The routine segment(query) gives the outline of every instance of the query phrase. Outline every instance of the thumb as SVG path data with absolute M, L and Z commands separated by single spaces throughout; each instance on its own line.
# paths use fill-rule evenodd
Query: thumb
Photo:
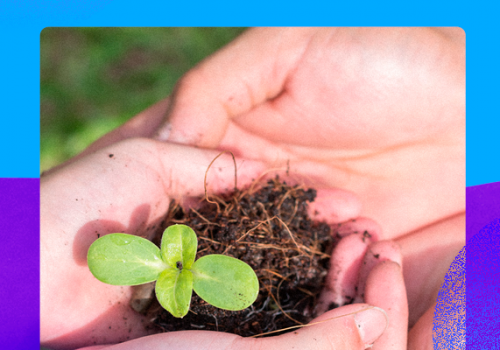
M 388 318 L 386 312 L 382 309 L 364 304 L 353 304 L 332 310 L 323 314 L 311 322 L 305 327 L 277 337 L 262 339 L 262 348 L 271 348 L 275 350 L 296 348 L 299 349 L 329 349 L 350 350 L 365 349 L 370 347 L 384 332 L 388 324 Z
M 147 139 L 128 139 L 96 151 L 43 177 L 40 184 L 41 207 L 40 241 L 42 266 L 40 271 L 41 279 L 41 342 L 48 346 L 64 346 L 73 348 L 93 343 L 116 342 L 142 335 L 144 331 L 139 327 L 130 332 L 126 322 L 140 321 L 140 316 L 132 312 L 128 307 L 131 289 L 107 285 L 96 280 L 88 270 L 86 258 L 89 246 L 101 235 L 118 232 L 151 236 L 161 225 L 171 199 L 204 194 L 204 176 L 211 161 L 217 156 L 218 152 L 165 143 Z M 231 157 L 226 155 L 219 158 L 208 174 L 207 184 L 209 191 L 220 192 L 234 187 L 234 167 Z M 242 170 L 238 185 L 244 185 L 260 174 L 263 169 L 258 162 L 237 160 L 238 170 Z M 64 307 L 59 307 L 63 299 Z
M 76 198 L 80 198 L 78 204 L 87 200 L 92 206 L 86 205 L 85 210 L 71 206 L 57 215 L 68 214 L 68 222 L 75 222 L 74 213 L 67 213 L 72 210 L 86 213 L 77 217 L 84 221 L 90 218 L 128 222 L 135 208 L 148 204 L 149 208 L 146 220 L 152 220 L 164 215 L 172 199 L 181 199 L 185 197 L 203 195 L 205 188 L 211 193 L 219 193 L 232 189 L 235 185 L 235 171 L 238 175 L 238 186 L 243 186 L 259 176 L 264 169 L 260 162 L 238 159 L 236 161 L 237 170 L 230 155 L 220 156 L 209 170 L 209 163 L 218 156 L 219 152 L 160 142 L 144 138 L 133 138 L 116 143 L 98 150 L 44 177 L 44 203 L 47 208 L 60 205 L 63 198 L 74 202 Z
M 156 134 L 158 140 L 208 147 L 216 147 L 221 140 L 232 118 L 244 114 L 260 104 L 277 96 L 281 93 L 289 73 L 296 64 L 307 45 L 310 34 L 314 29 L 304 28 L 255 28 L 249 30 L 234 41 L 187 73 L 177 84 L 166 119 Z
M 153 349 L 181 349 L 185 350 L 196 349 L 210 349 L 214 348 L 232 350 L 272 349 L 277 350 L 300 349 L 307 350 L 312 349 L 362 350 L 370 347 L 373 342 L 384 332 L 387 324 L 387 317 L 384 310 L 363 304 L 355 304 L 336 309 L 324 314 L 305 327 L 279 336 L 264 338 L 245 338 L 229 333 L 205 331 L 187 331 L 163 333 L 137 339 L 112 346 L 95 347 L 85 348 L 85 350 L 111 349 L 116 350 L 123 350 L 143 348 Z

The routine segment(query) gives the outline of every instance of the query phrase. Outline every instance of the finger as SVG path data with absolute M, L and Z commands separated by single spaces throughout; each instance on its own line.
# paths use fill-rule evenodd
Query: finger
M 461 213 L 413 232 L 397 240 L 404 257 L 404 273 L 410 311 L 409 324 L 411 328 L 428 308 L 436 302 L 439 289 L 443 283 L 445 275 L 454 259 L 465 243 L 465 214 Z
M 373 268 L 366 282 L 365 297 L 365 302 L 383 309 L 387 312 L 389 323 L 387 329 L 375 343 L 372 349 L 379 350 L 399 350 L 406 349 L 407 342 L 408 322 L 408 306 L 403 275 L 399 264 L 388 260 L 380 263 Z
M 246 348 L 232 346 L 241 343 L 242 338 L 236 335 L 228 333 L 208 331 L 177 331 L 152 335 L 124 342 L 119 344 L 94 346 L 86 347 L 77 350 L 134 350 L 138 349 L 161 350 L 167 349 L 172 350 L 181 350 L 228 349 L 237 349 L 245 350 Z
M 318 221 L 325 222 L 331 225 L 345 222 L 359 216 L 361 212 L 361 202 L 357 196 L 351 192 L 346 191 L 339 189 L 318 189 L 316 198 L 309 206 L 309 214 L 313 220 Z
M 356 304 L 333 310 L 314 320 L 307 326 L 279 336 L 264 338 L 244 338 L 231 334 L 219 332 L 186 331 L 158 334 L 99 349 L 114 350 L 122 350 L 147 348 L 152 350 L 159 349 L 185 350 L 224 349 L 228 350 L 233 349 L 244 350 L 261 349 L 286 350 L 295 348 L 304 350 L 317 349 L 362 350 L 378 338 L 386 328 L 387 322 L 387 317 L 384 311 L 364 304 Z
M 416 323 L 411 329 L 408 335 L 408 350 L 430 350 L 434 349 L 433 344 L 433 338 L 432 334 L 433 330 L 433 318 L 435 310 L 435 304 L 429 308 Z
M 377 340 L 386 329 L 388 322 L 387 316 L 385 311 L 365 304 L 355 304 L 346 306 L 327 312 L 310 322 L 307 327 L 301 328 L 278 337 L 263 339 L 261 344 L 254 344 L 263 348 L 284 349 L 289 349 L 293 348 L 302 349 L 333 349 L 346 350 L 365 349 L 376 340 Z
M 369 238 L 361 234 L 352 234 L 340 240 L 332 253 L 329 272 L 326 278 L 325 286 L 317 306 L 317 312 L 320 314 L 330 309 L 350 303 L 353 301 L 356 295 L 356 287 L 358 283 L 358 276 L 364 256 L 371 241 Z
M 344 237 L 354 233 L 355 234 L 363 234 L 366 236 L 371 237 L 374 242 L 376 240 L 382 236 L 382 229 L 378 223 L 371 219 L 363 217 L 357 217 L 355 218 L 341 223 L 335 228 L 341 237 Z
M 86 253 L 91 243 L 101 235 L 114 232 L 124 232 L 149 236 L 160 227 L 171 199 L 205 194 L 204 176 L 210 162 L 217 156 L 217 152 L 164 143 L 147 139 L 129 139 L 97 151 L 43 178 L 41 184 L 41 283 L 41 337 L 48 344 L 55 345 L 70 342 L 72 347 L 81 346 L 80 338 L 89 341 L 92 336 L 97 341 L 122 341 L 128 337 L 136 337 L 144 334 L 128 324 L 134 320 L 141 321 L 127 308 L 131 293 L 130 288 L 105 285 L 94 278 L 89 271 L 86 262 Z M 222 155 L 217 161 L 215 168 L 208 172 L 207 187 L 209 191 L 219 192 L 234 188 L 234 165 L 231 157 Z M 259 162 L 236 160 L 240 171 L 238 181 L 243 187 L 259 175 L 263 168 Z M 109 335 L 109 327 L 115 331 Z
M 359 281 L 357 287 L 357 295 L 354 301 L 358 303 L 364 302 L 365 298 L 364 294 L 365 290 L 366 282 L 373 268 L 381 262 L 386 261 L 392 261 L 402 266 L 402 257 L 399 246 L 394 241 L 379 241 L 371 244 L 368 249 L 364 257 L 359 274 Z
M 171 108 L 168 113 L 168 119 L 158 131 L 157 139 L 206 147 L 216 147 L 221 140 L 231 119 L 246 112 L 268 100 L 273 99 L 281 93 L 289 73 L 299 60 L 306 47 L 311 33 L 315 29 L 305 28 L 254 28 L 245 33 L 223 49 L 203 62 L 185 75 L 178 83 L 174 92 Z
M 269 168 L 266 172 L 262 174 L 262 178 L 256 180 L 267 181 L 279 176 L 280 180 L 285 182 L 290 186 L 297 186 L 307 191 L 313 189 L 317 192 L 312 202 L 308 202 L 308 214 L 312 220 L 319 222 L 324 222 L 334 226 L 335 232 L 342 231 L 345 235 L 351 233 L 368 231 L 376 236 L 380 230 L 378 225 L 370 219 L 359 218 L 362 207 L 361 202 L 358 196 L 352 192 L 336 188 L 330 188 L 318 186 L 314 181 L 309 180 L 305 177 L 282 168 Z

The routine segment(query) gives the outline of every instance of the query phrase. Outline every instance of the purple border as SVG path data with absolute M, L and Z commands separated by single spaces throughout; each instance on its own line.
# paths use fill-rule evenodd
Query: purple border
M 2 322 L 0 329 L 0 342 L 5 348 L 18 349 L 30 349 L 39 348 L 39 179 L 14 179 L 0 178 L 0 205 L 1 211 L 0 230 L 3 241 L 0 245 L 1 267 L 0 277 L 3 285 L 0 289 L 0 298 L 3 302 L 0 308 L 0 318 Z M 490 234 L 485 239 L 496 233 L 491 230 L 481 230 L 500 217 L 500 182 L 486 185 L 467 187 L 467 256 L 479 252 L 476 244 L 470 244 L 471 238 L 481 232 Z M 474 271 L 474 276 L 470 275 L 470 264 L 474 259 L 468 259 L 469 278 L 467 282 L 467 297 L 469 301 L 477 299 L 476 293 L 492 285 L 492 276 L 497 281 L 500 276 L 500 264 L 491 264 L 487 270 Z M 476 322 L 481 315 L 477 314 L 478 308 L 473 308 L 473 314 L 469 303 L 467 322 L 469 331 L 478 327 Z M 492 336 L 498 324 L 498 305 L 494 304 L 490 307 L 480 309 L 497 311 L 490 317 Z M 472 346 L 475 342 L 471 333 L 468 333 L 468 346 Z M 488 335 L 488 329 L 482 329 L 483 341 Z M 494 255 L 498 255 L 496 247 L 489 245 Z M 474 255 L 482 260 L 488 256 Z M 474 282 L 473 287 L 470 282 Z
M 467 202 L 466 217 L 467 239 L 467 312 L 467 349 L 498 349 L 500 334 L 500 236 L 500 182 L 490 184 L 467 187 Z
M 500 217 L 500 182 L 494 182 L 496 183 L 467 187 L 466 190 L 466 240 L 467 242 L 485 226 Z
M 26 178 L 22 179 L 0 178 L 0 236 L 2 240 L 0 247 L 0 279 L 1 283 L 0 292 L 0 317 L 1 321 L 0 334 L 0 343 L 2 348 L 9 349 L 39 349 L 39 229 L 39 179 Z

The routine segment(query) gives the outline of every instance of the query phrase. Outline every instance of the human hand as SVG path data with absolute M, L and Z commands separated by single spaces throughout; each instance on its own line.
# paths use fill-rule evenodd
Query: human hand
M 205 331 L 185 331 L 157 334 L 110 346 L 106 345 L 84 348 L 88 350 L 122 350 L 143 348 L 154 349 L 237 349 L 242 350 L 260 348 L 287 349 L 293 348 L 310 349 L 328 349 L 333 348 L 351 350 L 368 348 L 390 350 L 401 350 L 406 349 L 407 326 L 407 305 L 403 278 L 400 265 L 393 260 L 400 260 L 401 256 L 396 246 L 390 242 L 380 242 L 378 249 L 384 251 L 379 258 L 380 262 L 374 263 L 369 269 L 364 291 L 367 300 L 374 304 L 385 307 L 388 312 L 380 308 L 361 304 L 347 305 L 324 313 L 304 327 L 279 336 L 264 338 L 245 338 L 229 333 Z M 356 244 L 352 244 L 353 240 L 346 239 L 343 249 L 356 249 Z
M 135 138 L 103 148 L 42 177 L 41 188 L 41 343 L 54 348 L 74 348 L 95 343 L 119 342 L 147 334 L 141 325 L 143 318 L 131 310 L 128 305 L 132 288 L 106 285 L 93 277 L 88 268 L 86 258 L 89 245 L 101 235 L 114 232 L 125 232 L 150 237 L 156 230 L 167 210 L 171 199 L 182 199 L 189 195 L 201 195 L 204 190 L 203 178 L 208 164 L 218 153 L 213 151 L 200 151 L 186 147 L 166 144 L 142 138 Z M 208 190 L 221 191 L 231 187 L 234 176 L 232 162 L 222 160 L 218 163 L 225 172 L 209 172 Z M 258 162 L 247 161 L 240 165 L 242 172 L 238 178 L 242 184 L 257 176 L 263 169 Z
M 162 140 L 222 150 L 230 150 L 236 155 L 265 162 L 270 168 L 290 166 L 290 170 L 312 180 L 315 187 L 342 188 L 358 195 L 363 205 L 362 215 L 375 219 L 384 229 L 384 238 L 394 238 L 463 211 L 465 207 L 465 57 L 464 33 L 461 29 L 417 28 L 256 28 L 249 31 L 185 75 L 178 84 L 165 122 L 159 129 L 156 137 Z
M 260 166 L 264 168 L 285 165 L 287 160 L 290 159 L 290 167 L 293 172 L 298 173 L 303 176 L 308 176 L 312 173 L 314 173 L 313 179 L 315 184 L 319 184 L 324 186 L 324 193 L 328 193 L 322 206 L 318 206 L 323 212 L 324 217 L 336 218 L 337 222 L 343 221 L 353 217 L 357 217 L 360 213 L 360 204 L 354 196 L 342 191 L 335 190 L 335 186 L 344 186 L 341 184 L 347 184 L 344 187 L 356 190 L 359 189 L 358 193 L 363 200 L 364 207 L 370 209 L 363 212 L 366 216 L 368 212 L 378 213 L 379 217 L 378 219 L 384 226 L 384 230 L 383 237 L 399 236 L 411 230 L 437 220 L 437 216 L 441 215 L 445 216 L 453 211 L 448 208 L 457 207 L 457 195 L 449 196 L 447 203 L 446 203 L 439 208 L 434 202 L 443 204 L 442 196 L 452 192 L 451 187 L 456 188 L 461 177 L 451 177 L 451 181 L 447 181 L 439 187 L 432 183 L 428 179 L 437 174 L 440 176 L 453 169 L 457 169 L 458 165 L 456 159 L 449 160 L 449 163 L 454 166 L 450 169 L 435 169 L 431 167 L 431 163 L 442 161 L 444 156 L 445 150 L 451 150 L 447 153 L 455 156 L 451 158 L 460 158 L 458 148 L 459 141 L 453 140 L 453 136 L 457 134 L 456 130 L 460 129 L 460 125 L 456 125 L 443 132 L 444 138 L 439 140 L 441 143 L 437 142 L 437 149 L 433 152 L 426 153 L 424 143 L 419 146 L 418 143 L 406 145 L 399 145 L 400 147 L 392 147 L 393 145 L 387 149 L 381 149 L 373 154 L 369 153 L 366 157 L 356 158 L 348 154 L 349 157 L 339 158 L 344 150 L 341 147 L 341 151 L 332 152 L 325 150 L 325 147 L 314 145 L 308 148 L 301 145 L 289 145 L 285 142 L 280 140 L 275 140 L 271 143 L 268 139 L 251 135 L 231 120 L 227 120 L 228 126 L 221 142 L 215 146 L 221 149 L 229 149 L 241 156 L 250 157 L 263 161 L 265 164 Z M 87 319 L 77 320 L 76 325 L 80 328 L 80 332 L 76 332 L 75 323 L 68 325 L 64 324 L 65 327 L 56 338 L 56 342 L 64 343 L 70 341 L 88 341 L 90 336 L 101 341 L 105 338 L 111 343 L 118 337 L 124 337 L 129 336 L 133 338 L 144 334 L 133 333 L 127 335 L 124 328 L 121 331 L 113 329 L 119 324 L 114 324 L 112 333 L 106 330 L 89 335 L 88 329 L 92 327 L 91 323 L 94 323 L 94 329 L 99 324 L 101 325 L 117 317 L 114 316 L 126 314 L 125 307 L 127 302 L 123 302 L 124 306 L 120 309 L 116 307 L 113 311 L 109 306 L 105 306 L 105 310 L 109 312 L 105 315 L 101 315 L 100 320 L 96 320 L 96 310 L 91 310 L 90 315 Z M 139 136 L 148 137 L 152 135 L 161 121 L 161 116 L 160 112 L 164 113 L 168 107 L 169 100 L 165 100 L 131 121 L 122 127 L 108 135 L 89 148 L 82 156 L 82 158 L 103 147 L 111 145 L 123 139 L 132 138 Z M 67 280 L 76 283 L 81 282 L 83 286 L 87 287 L 86 282 L 82 282 L 82 276 L 79 275 L 83 270 L 76 268 L 68 257 L 67 251 L 63 255 L 64 247 L 58 247 L 56 254 L 51 253 L 55 258 L 63 256 L 62 261 L 67 260 L 65 266 L 60 266 L 65 270 L 63 276 L 67 276 L 57 282 L 55 281 L 48 286 L 48 290 L 53 290 L 55 286 L 65 284 Z M 405 268 L 405 279 L 411 290 L 407 291 L 410 297 L 410 310 L 418 307 L 418 305 L 428 305 L 428 301 L 425 303 L 419 303 L 418 297 L 422 296 L 421 290 L 427 291 L 431 288 L 420 288 L 420 283 L 425 280 L 415 278 L 407 273 Z M 59 322 L 63 323 L 62 319 L 80 312 L 83 304 L 76 299 L 68 310 L 64 310 L 57 315 L 50 314 L 50 320 L 57 320 L 56 316 L 60 316 Z M 122 301 L 127 300 L 127 296 L 128 290 L 122 288 L 122 293 L 118 298 L 116 292 L 107 292 L 111 297 L 108 299 Z M 82 298 L 83 293 L 76 288 L 63 296 L 67 300 Z M 426 159 L 426 163 L 419 163 L 419 168 L 417 169 L 413 166 L 405 170 L 412 158 L 415 159 L 415 155 L 421 159 Z M 410 266 L 416 266 L 424 259 L 419 254 L 418 259 L 413 259 L 414 255 L 409 254 L 410 259 L 405 258 L 405 265 L 410 260 Z M 196 131 L 199 120 L 194 121 L 188 117 L 185 119 L 190 131 Z M 95 184 L 96 187 L 103 187 L 105 183 L 112 181 L 112 177 L 109 173 L 103 180 L 101 184 Z M 170 128 L 174 136 L 176 130 L 186 131 L 182 127 L 176 129 L 174 122 L 176 118 L 172 118 Z M 419 177 L 423 180 L 418 184 L 423 185 L 422 189 L 415 191 L 415 178 Z M 313 151 L 314 158 L 310 161 L 303 159 L 307 151 Z M 332 208 L 341 208 L 333 205 L 327 206 L 328 201 L 330 204 L 335 202 L 345 204 L 340 211 L 336 209 L 332 211 Z M 407 211 L 412 213 L 411 218 L 396 209 L 403 209 L 404 205 L 407 205 Z M 384 161 L 392 166 L 387 169 L 382 169 L 382 165 L 374 166 L 372 164 L 381 163 L 383 165 Z M 79 171 L 67 171 L 67 167 L 63 177 L 73 176 Z M 137 140 L 130 140 L 119 144 L 120 148 L 126 145 L 134 144 Z M 425 203 L 430 205 L 421 205 L 416 206 L 422 198 L 433 199 Z M 125 186 L 119 189 L 128 192 L 123 196 L 135 195 Z M 82 162 L 76 161 L 70 169 L 78 168 Z M 401 179 L 389 175 L 395 175 L 398 171 L 403 175 Z M 42 247 L 48 245 L 47 241 L 42 237 Z M 277 97 L 273 103 L 278 107 L 280 99 Z M 60 194 L 61 188 L 58 195 L 62 198 L 69 195 L 69 193 Z M 42 248 L 42 266 L 47 259 L 44 259 L 44 251 Z M 152 148 L 157 148 L 158 143 L 150 142 Z M 92 309 L 93 300 L 87 304 L 87 308 Z M 125 315 L 131 320 L 137 317 L 136 315 Z M 317 114 L 312 121 L 316 120 L 320 120 L 321 115 Z M 245 147 L 247 142 L 252 142 L 252 148 Z M 49 175 L 42 180 L 42 184 L 46 183 L 49 178 Z M 429 280 L 436 281 L 436 275 L 429 274 L 432 278 Z M 60 172 L 53 171 L 53 174 L 60 178 Z M 72 216 L 78 216 L 82 213 L 77 210 Z M 415 313 L 410 313 L 410 319 L 416 318 Z M 209 134 L 218 130 L 214 129 L 207 129 Z M 53 311 L 52 303 L 44 303 L 42 300 L 42 305 L 50 305 Z M 182 83 L 177 96 L 181 96 L 182 87 Z M 376 139 L 372 137 L 367 139 L 375 143 Z M 360 151 L 355 146 L 351 151 L 356 152 Z M 145 157 L 142 155 L 136 154 L 139 160 Z M 446 122 L 447 118 L 440 118 L 440 122 Z M 329 178 L 328 171 L 332 171 L 332 179 Z M 390 170 L 386 177 L 383 170 Z M 398 189 L 396 191 L 385 193 L 385 191 L 390 190 Z M 131 221 L 130 227 L 134 232 L 134 226 Z M 422 213 L 432 214 L 425 219 L 425 215 Z M 436 209 L 433 213 L 427 208 L 432 208 Z M 75 237 L 73 237 L 73 245 L 73 250 L 75 246 Z M 113 184 L 114 190 L 118 189 L 116 184 Z M 194 107 L 196 104 L 196 99 L 192 101 Z M 145 172 L 140 175 L 151 176 Z M 283 96 L 287 96 L 288 92 L 284 91 Z M 373 130 L 364 133 L 370 133 L 377 132 Z M 112 191 L 110 190 L 108 193 L 108 200 Z M 405 185 L 404 181 L 408 181 L 409 186 Z M 380 201 L 379 208 L 377 208 L 377 201 Z M 336 176 L 340 177 L 339 181 L 335 180 Z M 178 106 L 171 111 L 179 110 Z M 126 225 L 120 224 L 123 230 Z M 390 214 L 394 216 L 389 216 L 390 210 L 394 211 Z M 44 185 L 42 189 L 43 196 L 43 189 L 48 187 Z M 341 134 L 336 136 L 340 136 L 339 140 L 342 140 Z M 172 147 L 172 145 L 165 145 L 165 147 Z M 461 193 L 462 186 L 457 193 Z M 194 78 L 184 79 L 184 81 L 191 79 L 194 80 Z M 441 124 L 442 129 L 447 128 Z M 42 315 L 47 313 L 42 310 Z M 42 296 L 43 294 L 43 282 L 42 284 Z M 66 225 L 70 226 L 67 220 Z M 406 247 L 413 247 L 410 244 Z M 377 151 L 377 146 L 373 148 Z M 411 176 L 411 171 L 415 173 Z M 435 182 L 439 182 L 437 177 Z M 405 199 L 405 195 L 410 196 Z M 391 200 L 396 201 L 391 204 Z M 95 216 L 95 212 L 90 214 Z M 421 251 L 426 251 L 423 247 Z M 76 318 L 69 317 L 71 320 Z M 145 216 L 151 217 L 151 214 Z M 53 242 L 49 240 L 52 246 Z M 44 279 L 42 274 L 42 283 Z M 348 139 L 347 135 L 344 140 Z M 348 175 L 349 179 L 345 180 Z M 432 134 L 428 136 L 436 136 Z M 389 230 L 385 229 L 389 226 Z M 413 323 L 417 322 L 413 319 Z M 191 120 L 191 125 L 188 124 Z M 456 235 L 451 238 L 456 238 Z M 400 157 L 393 157 L 396 155 Z M 228 185 L 225 187 L 232 187 Z M 68 278 L 70 276 L 75 278 Z M 232 179 L 232 173 L 230 177 Z
M 438 291 L 449 265 L 465 242 L 463 215 L 465 208 L 465 57 L 464 33 L 461 29 L 419 28 L 260 28 L 251 30 L 191 71 L 179 82 L 164 123 L 155 136 L 161 140 L 231 151 L 243 157 L 264 161 L 269 167 L 289 166 L 292 171 L 312 180 L 315 187 L 340 188 L 352 191 L 360 198 L 362 205 L 361 215 L 374 219 L 384 228 L 379 237 L 397 239 L 403 246 L 405 280 L 408 291 L 410 315 L 410 346 L 417 348 L 431 347 L 432 314 Z
M 332 254 L 331 265 L 327 282 L 327 287 L 320 305 L 324 310 L 331 300 L 340 306 L 350 302 L 366 302 L 396 314 L 392 319 L 397 319 L 398 325 L 403 321 L 405 330 L 409 330 L 407 350 L 433 349 L 433 319 L 437 296 L 451 263 L 463 246 L 463 237 L 465 233 L 465 215 L 461 214 L 426 227 L 399 238 L 395 241 L 376 241 L 380 234 L 380 227 L 364 220 L 357 219 L 341 224 L 339 233 L 346 236 L 339 243 Z M 380 304 L 380 300 L 373 300 L 372 292 L 366 290 L 367 281 L 373 278 L 373 266 L 387 260 L 393 261 L 402 267 L 406 291 L 405 295 L 408 299 L 408 310 L 402 309 L 397 294 L 389 297 L 398 287 L 398 283 L 388 284 L 383 292 L 388 294 L 389 304 Z M 398 332 L 391 333 L 391 317 L 388 330 L 375 344 L 376 350 L 379 342 L 385 343 L 390 336 L 397 342 L 402 340 Z M 371 238 L 364 234 L 348 234 L 353 232 L 363 233 L 365 228 L 368 228 Z M 408 315 L 408 319 L 400 318 L 399 312 Z M 377 278 L 384 279 L 388 277 L 380 273 Z
M 432 340 L 433 334 L 433 319 L 435 312 L 441 313 L 444 311 L 435 308 L 438 294 L 443 285 L 445 276 L 449 271 L 451 264 L 464 246 L 465 228 L 465 212 L 415 231 L 396 240 L 397 244 L 401 247 L 401 251 L 403 256 L 404 276 L 410 312 L 409 321 L 408 350 L 434 349 Z M 461 289 L 457 289 L 456 313 L 465 310 L 458 295 Z
M 184 199 L 204 193 L 203 180 L 208 165 L 218 152 L 165 143 L 144 138 L 147 134 L 140 120 L 150 120 L 148 113 L 157 110 L 153 107 L 97 143 L 78 158 L 44 175 L 41 180 L 41 344 L 55 349 L 73 348 L 95 344 L 110 344 L 138 338 L 146 342 L 155 339 L 163 339 L 165 335 L 143 338 L 148 332 L 140 325 L 144 318 L 129 309 L 128 305 L 131 295 L 131 288 L 106 285 L 96 280 L 89 271 L 86 262 L 86 253 L 91 243 L 101 235 L 113 232 L 125 232 L 150 236 L 154 231 L 165 213 L 172 198 Z M 324 199 L 311 206 L 311 211 L 320 211 L 333 224 L 359 216 L 359 204 L 353 195 L 339 190 L 319 190 L 319 198 Z M 321 341 L 345 341 L 346 349 L 359 348 L 363 345 L 359 333 L 348 333 L 350 337 L 343 335 L 346 329 L 352 330 L 356 327 L 354 315 L 350 315 L 345 322 L 340 319 L 299 331 L 305 343 L 313 335 L 321 335 Z M 208 183 L 210 191 L 223 191 L 233 186 L 234 169 L 229 157 L 218 159 L 218 166 L 223 172 L 209 172 Z M 239 184 L 243 186 L 259 176 L 266 167 L 259 162 L 238 160 Z M 203 332 L 187 340 L 182 333 L 172 333 L 167 337 L 174 343 L 205 336 L 208 343 L 230 339 L 220 335 Z M 358 305 L 330 312 L 328 318 L 358 311 L 367 305 Z M 282 336 L 276 339 L 275 346 L 286 347 L 293 338 Z M 374 320 L 375 326 L 380 324 L 380 316 Z M 340 207 L 331 204 L 336 202 L 344 204 Z M 323 335 L 328 329 L 329 335 L 323 339 Z M 328 324 L 340 327 L 333 330 Z

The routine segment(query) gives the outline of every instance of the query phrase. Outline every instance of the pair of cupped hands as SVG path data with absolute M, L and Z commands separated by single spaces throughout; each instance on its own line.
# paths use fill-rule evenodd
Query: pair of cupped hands
M 460 29 L 420 28 L 255 28 L 247 32 L 188 72 L 179 82 L 174 93 L 95 142 L 81 154 L 44 174 L 41 179 L 41 344 L 56 349 L 90 346 L 94 349 L 265 349 L 432 349 L 432 321 L 437 294 L 449 265 L 465 242 L 465 35 Z M 239 188 L 266 174 L 279 174 L 288 181 L 317 188 L 317 200 L 309 206 L 311 216 L 337 227 L 344 236 L 332 255 L 327 283 L 318 306 L 325 312 L 308 325 L 293 332 L 266 338 L 244 338 L 231 334 L 202 331 L 187 331 L 150 335 L 139 324 L 145 319 L 128 308 L 132 288 L 104 285 L 92 276 L 85 261 L 88 247 L 100 235 L 115 232 L 152 235 L 173 198 L 189 203 L 192 198 L 204 194 L 204 175 L 210 162 L 224 149 L 236 155 Z M 220 156 L 206 177 L 209 192 L 229 191 L 234 185 L 234 167 L 230 155 Z M 351 296 L 357 303 L 326 311 L 332 302 L 342 305 Z M 371 238 L 362 237 L 364 230 L 371 234 Z

